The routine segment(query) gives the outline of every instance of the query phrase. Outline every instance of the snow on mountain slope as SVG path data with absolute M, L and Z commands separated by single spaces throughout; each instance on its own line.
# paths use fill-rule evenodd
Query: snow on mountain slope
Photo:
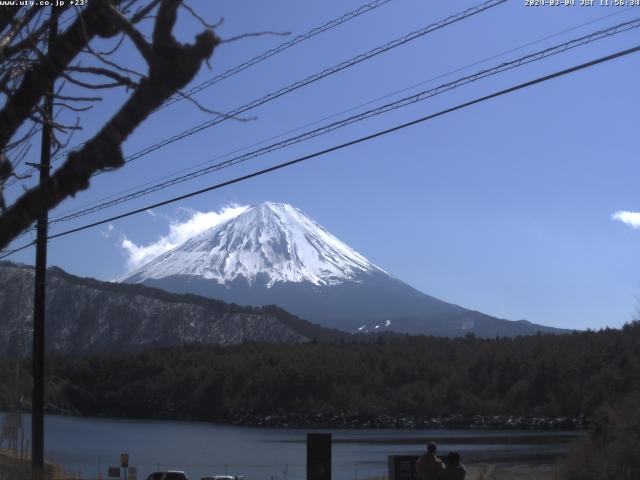
M 269 308 L 260 310 L 245 308 L 191 295 L 181 296 L 138 285 L 118 284 L 73 276 L 56 267 L 47 269 L 47 284 L 46 307 L 47 327 L 46 350 L 66 355 L 86 355 L 101 352 L 116 352 L 190 344 L 233 345 L 249 341 L 277 343 L 298 343 L 316 339 L 338 339 L 338 333 L 294 317 L 279 309 Z M 31 331 L 33 327 L 34 271 L 33 267 L 0 262 L 0 340 L 0 357 L 21 358 L 31 354 Z
M 271 286 L 277 282 L 308 282 L 318 286 L 335 285 L 347 280 L 354 280 L 363 273 L 371 272 L 388 274 L 327 231 L 295 207 L 285 204 L 267 202 L 248 208 L 245 212 L 194 237 L 172 250 L 163 254 L 125 277 L 123 281 L 136 282 L 167 277 L 173 275 L 192 275 L 224 284 L 242 277 L 251 284 L 259 278 Z
M 402 333 L 444 335 L 463 335 L 471 331 L 481 336 L 529 334 L 553 329 L 533 324 L 502 320 L 437 299 L 417 290 L 393 277 L 338 239 L 299 210 L 287 204 L 264 203 L 250 207 L 239 215 L 193 237 L 177 247 L 159 256 L 121 280 L 128 283 L 140 283 L 176 293 L 191 293 L 242 305 L 262 306 L 277 305 L 298 316 L 323 326 L 350 332 L 376 332 L 388 330 Z

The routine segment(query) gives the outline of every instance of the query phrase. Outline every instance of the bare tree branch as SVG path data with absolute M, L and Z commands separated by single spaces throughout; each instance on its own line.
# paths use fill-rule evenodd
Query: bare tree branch
M 29 32 L 26 38 L 12 45 L 6 45 L 0 48 L 0 57 L 8 58 L 20 51 L 30 47 L 39 39 L 41 39 L 48 30 L 51 20 L 49 19 L 41 24 L 34 32 Z
M 0 33 L 4 31 L 12 22 L 16 15 L 19 13 L 20 9 L 18 6 L 2 6 L 0 9 Z
M 131 134 L 154 110 L 191 81 L 205 60 L 209 58 L 220 41 L 211 30 L 207 30 L 197 35 L 194 45 L 182 45 L 172 35 L 180 0 L 161 0 L 153 34 L 153 42 L 149 53 L 149 75 L 142 79 L 127 101 L 99 132 L 79 149 L 71 152 L 62 166 L 57 169 L 47 181 L 25 192 L 0 218 L 0 248 L 6 247 L 10 241 L 27 228 L 39 215 L 53 208 L 66 198 L 88 187 L 91 176 L 98 171 L 120 168 L 124 163 L 121 145 Z M 72 58 L 67 51 L 46 54 L 55 78 L 59 77 Z M 87 36 L 100 33 L 93 23 L 106 13 L 113 19 L 113 8 L 95 11 L 93 18 L 90 14 L 85 17 Z M 9 114 L 6 106 L 0 113 L 0 128 L 6 123 L 10 128 L 17 119 Z M 29 100 L 41 97 L 43 91 L 21 93 Z M 90 9 L 104 6 L 103 1 L 94 0 L 83 14 L 87 14 Z M 71 28 L 76 27 L 74 33 L 82 36 L 82 29 L 77 20 Z M 6 144 L 5 135 L 0 137 L 0 145 Z M 88 41 L 82 38 L 80 48 L 84 48 Z M 78 52 L 78 45 L 73 45 L 73 52 Z M 40 71 L 40 64 L 33 69 Z M 65 42 L 67 50 L 72 47 Z M 119 23 L 122 29 L 129 28 Z M 119 11 L 119 18 L 123 18 Z
M 75 126 L 78 127 L 73 129 L 69 135 L 67 135 L 66 140 L 63 142 L 57 142 L 56 148 L 52 150 L 51 154 L 52 156 L 57 154 L 58 153 L 62 150 L 67 148 L 71 141 L 75 132 L 81 130 L 80 123 L 80 119 L 78 118 L 77 117 Z
M 67 96 L 58 94 L 56 97 L 57 100 L 75 101 L 78 102 L 97 102 L 103 100 L 103 98 L 94 96 L 95 97 L 87 97 L 71 96 Z
M 51 81 L 59 77 L 77 54 L 83 49 L 94 36 L 109 33 L 104 27 L 105 9 L 110 6 L 108 0 L 93 0 L 74 23 L 61 35 L 57 37 L 55 45 L 49 53 L 29 71 L 24 74 L 20 85 L 12 96 L 10 96 L 0 113 L 0 150 L 4 147 L 20 126 L 29 116 L 35 105 L 39 103 Z
M 228 115 L 228 114 L 210 109 L 204 106 L 190 95 L 186 93 L 181 91 L 177 91 L 176 94 L 181 97 L 188 101 L 194 105 L 200 110 L 205 113 L 212 114 L 218 116 L 223 116 L 226 118 L 231 119 L 242 122 L 246 122 L 253 121 L 257 119 L 257 117 L 242 117 L 235 115 Z
M 4 154 L 0 154 L 0 182 L 6 181 L 12 173 L 12 168 L 11 163 Z
M 126 38 L 126 34 L 122 33 L 119 39 L 116 43 L 112 49 L 105 51 L 91 51 L 94 55 L 107 57 L 113 54 L 120 49 L 125 38 Z
M 213 30 L 219 27 L 225 19 L 221 17 L 219 21 L 214 24 L 210 24 L 200 15 L 191 7 L 184 1 L 181 6 L 188 12 L 205 28 Z
M 138 85 L 136 82 L 129 78 L 107 69 L 99 67 L 89 67 L 71 66 L 66 70 L 75 72 L 91 74 L 101 76 L 105 76 L 114 80 L 117 82 L 130 88 L 134 88 Z
M 114 19 L 117 24 L 122 30 L 132 41 L 140 53 L 150 65 L 153 61 L 153 54 L 151 45 L 146 40 L 142 34 L 137 30 L 134 27 L 117 9 L 111 7 L 111 11 Z
M 127 84 L 119 81 L 107 83 L 93 83 L 85 82 L 73 77 L 66 73 L 64 73 L 60 76 L 72 84 L 88 89 L 98 90 L 101 89 L 108 89 L 125 86 L 125 87 L 130 88 Z
M 148 5 L 142 8 L 133 15 L 134 16 L 129 20 L 131 24 L 135 24 L 147 17 L 147 16 L 160 2 L 160 0 L 152 0 Z
M 134 75 L 138 77 L 142 77 L 146 75 L 139 72 L 121 65 L 108 59 L 106 55 L 100 52 L 95 51 L 88 45 L 85 51 L 93 56 L 106 65 L 116 69 L 126 74 Z M 125 33 L 122 38 L 127 36 Z
M 13 169 L 11 163 L 8 159 L 4 154 L 0 154 L 0 186 L 3 186 L 7 180 L 13 173 Z M 0 189 L 0 211 L 3 215 L 6 211 L 6 203 Z
M 0 39 L 0 56 L 4 53 L 5 49 L 12 43 L 14 39 L 18 34 L 39 12 L 39 7 L 35 8 L 28 9 L 23 17 L 13 21 L 11 29 Z
M 283 36 L 287 36 L 291 34 L 291 32 L 286 32 L 264 31 L 261 32 L 247 33 L 221 40 L 220 44 L 221 43 L 229 43 L 248 38 L 252 37 L 256 37 L 268 35 Z
M 56 107 L 62 109 L 70 110 L 76 112 L 85 112 L 95 107 L 92 105 L 81 107 L 74 106 L 64 102 L 54 102 L 53 104 L 54 108 Z
M 38 126 L 39 125 L 33 124 L 25 134 L 12 142 L 5 147 L 5 153 L 10 151 L 22 144 L 26 142 L 34 135 L 39 131 Z
M 16 178 L 21 179 L 19 175 L 15 173 L 15 169 L 20 165 L 30 150 L 32 146 L 31 142 L 25 142 L 20 145 L 18 150 L 14 156 L 14 158 L 11 162 L 14 172 L 12 176 Z

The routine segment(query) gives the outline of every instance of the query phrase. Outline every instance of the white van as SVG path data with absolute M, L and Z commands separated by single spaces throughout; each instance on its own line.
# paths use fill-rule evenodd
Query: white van
M 201 480 L 244 480 L 244 476 L 224 475 L 212 475 L 214 476 L 210 476 L 202 477 Z

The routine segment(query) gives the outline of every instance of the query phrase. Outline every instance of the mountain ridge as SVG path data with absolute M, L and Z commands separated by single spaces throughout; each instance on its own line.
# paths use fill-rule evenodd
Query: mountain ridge
M 225 221 L 195 236 L 171 250 L 162 254 L 123 278 L 122 282 L 143 284 L 180 293 L 193 293 L 230 302 L 252 305 L 276 304 L 296 315 L 328 328 L 336 328 L 347 332 L 388 330 L 401 333 L 455 336 L 472 332 L 482 336 L 533 334 L 541 332 L 563 333 L 567 331 L 526 322 L 514 322 L 497 318 L 437 299 L 417 290 L 394 277 L 347 245 L 298 209 L 287 204 L 265 202 L 248 208 L 234 218 Z
M 193 343 L 228 345 L 249 341 L 284 342 L 297 342 L 337 340 L 343 333 L 323 328 L 301 319 L 275 306 L 245 307 L 191 294 L 180 295 L 142 285 L 120 284 L 75 276 L 57 267 L 50 267 L 47 272 L 46 312 L 47 316 L 47 349 L 53 352 L 79 355 L 100 351 L 126 351 L 149 347 L 172 346 Z M 24 356 L 31 350 L 34 267 L 0 261 L 0 326 L 4 333 L 0 341 L 0 356 Z

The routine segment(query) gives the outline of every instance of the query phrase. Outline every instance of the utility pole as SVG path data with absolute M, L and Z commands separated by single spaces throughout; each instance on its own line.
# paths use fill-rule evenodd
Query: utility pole
M 32 369 L 33 373 L 32 410 L 32 480 L 45 480 L 44 460 L 44 387 L 45 305 L 48 222 L 48 212 L 46 211 L 37 219 L 37 230 L 33 325 L 33 356 Z M 52 137 L 53 99 L 55 81 L 51 80 L 44 97 L 41 149 L 41 159 L 38 167 L 40 171 L 39 183 L 43 184 L 49 179 Z M 52 5 L 48 37 L 48 52 L 51 51 L 53 43 L 57 34 L 58 18 Z

